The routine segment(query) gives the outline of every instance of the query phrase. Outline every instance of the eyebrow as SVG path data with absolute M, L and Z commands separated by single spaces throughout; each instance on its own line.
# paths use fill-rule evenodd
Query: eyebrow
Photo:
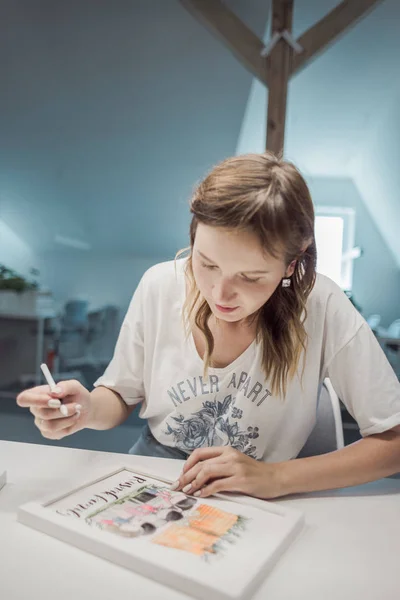
M 240 273 L 263 274 L 268 273 L 268 271 L 264 270 L 249 270 L 247 271 L 240 271 Z M 204 259 L 213 264 L 217 264 L 216 263 L 201 252 L 199 251 L 197 251 L 200 256 Z

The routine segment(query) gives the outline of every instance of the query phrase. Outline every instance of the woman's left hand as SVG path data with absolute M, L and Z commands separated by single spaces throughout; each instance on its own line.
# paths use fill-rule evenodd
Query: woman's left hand
M 180 490 L 188 494 L 198 497 L 206 497 L 219 492 L 238 492 L 264 499 L 277 497 L 281 494 L 278 476 L 279 470 L 278 464 L 269 464 L 258 461 L 229 446 L 196 449 L 190 456 L 186 462 L 181 476 L 171 487 L 171 489 Z

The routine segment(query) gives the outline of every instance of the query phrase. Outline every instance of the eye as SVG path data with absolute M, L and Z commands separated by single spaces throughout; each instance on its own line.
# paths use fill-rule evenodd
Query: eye
M 242 275 L 243 280 L 246 282 L 251 283 L 255 283 L 259 282 L 261 278 L 250 278 L 244 275 Z
M 210 265 L 203 262 L 201 262 L 202 267 L 207 268 L 205 269 L 213 270 L 217 268 L 215 265 Z

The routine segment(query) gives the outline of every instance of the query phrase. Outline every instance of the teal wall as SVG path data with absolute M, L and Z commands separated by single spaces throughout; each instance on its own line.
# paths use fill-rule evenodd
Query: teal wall
M 364 202 L 357 187 L 351 179 L 327 178 L 318 178 L 306 177 L 315 205 L 320 206 L 335 206 L 353 208 L 356 214 L 355 237 L 355 245 L 363 248 L 363 255 L 354 261 L 353 276 L 353 291 L 356 302 L 361 306 L 364 317 L 373 314 L 380 314 L 382 318 L 382 325 L 387 326 L 394 320 L 400 317 L 400 272 L 394 258 Z

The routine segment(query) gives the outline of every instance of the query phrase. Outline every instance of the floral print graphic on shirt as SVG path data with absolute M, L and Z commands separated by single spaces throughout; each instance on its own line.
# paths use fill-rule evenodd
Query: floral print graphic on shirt
M 259 436 L 258 427 L 249 427 L 245 430 L 241 430 L 236 419 L 242 418 L 242 410 L 232 406 L 234 402 L 232 395 L 227 395 L 222 402 L 215 397 L 213 401 L 208 400 L 203 402 L 200 410 L 192 414 L 187 419 L 181 414 L 170 418 L 176 423 L 167 423 L 165 434 L 173 436 L 174 445 L 183 451 L 190 452 L 198 448 L 216 446 L 230 446 L 257 460 L 257 447 L 251 443 Z

